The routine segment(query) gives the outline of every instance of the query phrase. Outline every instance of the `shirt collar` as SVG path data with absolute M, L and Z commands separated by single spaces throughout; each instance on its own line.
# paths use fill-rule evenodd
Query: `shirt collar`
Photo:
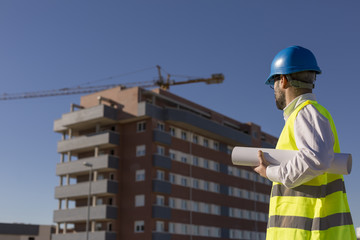
M 312 93 L 308 93 L 301 95 L 292 100 L 288 105 L 284 108 L 283 113 L 285 121 L 286 121 L 291 114 L 299 105 L 308 100 L 311 100 L 316 101 L 316 98 L 314 94 Z

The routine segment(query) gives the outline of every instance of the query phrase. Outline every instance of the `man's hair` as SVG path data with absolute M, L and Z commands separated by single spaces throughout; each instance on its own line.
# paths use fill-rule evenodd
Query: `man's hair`
M 292 80 L 295 80 L 307 83 L 314 83 L 316 79 L 316 73 L 313 71 L 301 71 L 303 72 L 298 72 L 289 74 Z
M 314 88 L 314 83 L 316 79 L 316 72 L 312 71 L 301 71 L 303 72 L 299 72 L 286 75 L 287 76 L 287 80 L 290 81 L 290 85 L 294 87 L 294 91 L 296 95 L 299 95 L 307 93 L 311 93 L 313 88 Z M 303 85 L 305 86 L 300 86 Z

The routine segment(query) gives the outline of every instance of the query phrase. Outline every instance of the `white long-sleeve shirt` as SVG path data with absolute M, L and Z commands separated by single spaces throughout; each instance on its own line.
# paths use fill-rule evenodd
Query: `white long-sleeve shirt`
M 288 188 L 292 188 L 300 185 L 326 172 L 334 158 L 333 145 L 334 147 L 334 136 L 331 129 L 330 123 L 327 118 L 320 114 L 318 110 L 310 104 L 299 111 L 294 123 L 294 132 L 296 144 L 299 150 L 295 157 L 287 162 L 277 166 L 273 165 L 268 166 L 266 170 L 267 177 L 272 181 L 281 183 Z M 284 110 L 284 118 L 286 122 L 290 115 L 299 105 L 308 100 L 316 100 L 314 94 L 311 93 L 300 96 L 294 99 Z

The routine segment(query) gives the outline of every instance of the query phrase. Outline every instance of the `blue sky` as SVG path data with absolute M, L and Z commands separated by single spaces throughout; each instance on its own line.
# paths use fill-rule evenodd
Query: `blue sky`
M 157 76 L 155 65 L 159 64 L 177 80 L 185 80 L 174 76 L 208 77 L 213 73 L 224 73 L 225 83 L 218 85 L 193 84 L 173 87 L 169 91 L 242 122 L 253 122 L 261 126 L 263 131 L 278 136 L 284 124 L 281 111 L 275 108 L 273 91 L 264 83 L 269 73 L 271 60 L 278 51 L 291 45 L 301 45 L 313 51 L 323 72 L 318 78 L 315 91 L 319 102 L 331 111 L 337 127 L 342 151 L 353 153 L 353 173 L 345 178 L 349 202 L 355 226 L 360 226 L 360 193 L 357 185 L 360 180 L 359 116 L 358 105 L 359 78 L 357 72 L 360 66 L 359 1 L 293 1 L 197 0 L 167 1 L 163 0 L 103 1 L 84 0 L 68 1 L 34 1 L 2 0 L 0 4 L 0 94 L 57 89 L 67 87 L 86 86 L 89 82 L 94 85 L 154 80 Z M 53 132 L 53 121 L 70 110 L 70 103 L 79 103 L 79 95 L 56 97 L 0 101 L 0 148 L 1 152 L 0 185 L 0 222 L 18 222 L 40 224 L 52 224 L 52 215 L 57 206 L 54 196 L 54 188 L 60 183 L 55 174 L 55 169 L 60 157 L 56 150 L 60 135 Z M 107 78 L 150 67 L 154 68 L 137 74 L 121 77 Z

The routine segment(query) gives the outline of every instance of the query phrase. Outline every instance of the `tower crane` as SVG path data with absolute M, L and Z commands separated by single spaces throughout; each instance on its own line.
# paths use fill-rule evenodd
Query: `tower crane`
M 204 82 L 207 84 L 218 84 L 224 82 L 224 75 L 220 73 L 221 74 L 212 74 L 210 78 L 202 78 L 190 79 L 183 81 L 175 81 L 170 79 L 172 75 L 168 74 L 165 81 L 161 73 L 161 68 L 158 64 L 157 67 L 159 76 L 158 80 L 143 82 L 123 84 L 114 84 L 94 86 L 90 86 L 70 88 L 64 88 L 52 90 L 37 91 L 31 92 L 27 92 L 7 94 L 7 93 L 0 94 L 0 101 L 5 100 L 23 99 L 30 98 L 48 97 L 53 96 L 70 95 L 96 92 L 108 89 L 119 86 L 123 89 L 127 88 L 130 86 L 136 86 L 146 88 L 155 87 L 159 87 L 164 90 L 169 90 L 170 86 L 187 84 L 192 83 Z

